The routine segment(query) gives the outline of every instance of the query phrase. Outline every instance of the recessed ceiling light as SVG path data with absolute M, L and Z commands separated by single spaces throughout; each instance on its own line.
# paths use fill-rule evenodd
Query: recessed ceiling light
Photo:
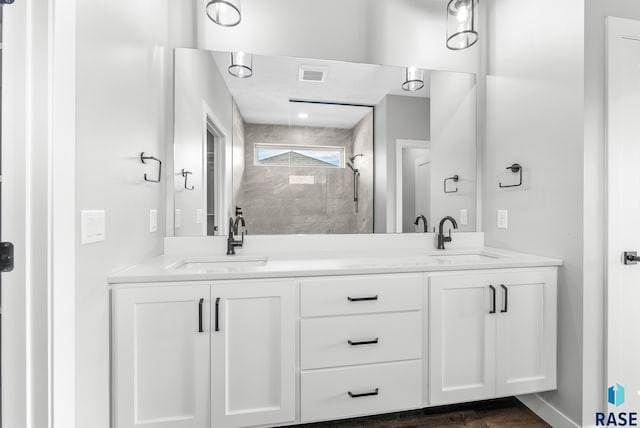
M 308 114 L 306 113 L 299 113 L 298 116 L 298 118 L 302 119 L 306 119 L 308 118 Z

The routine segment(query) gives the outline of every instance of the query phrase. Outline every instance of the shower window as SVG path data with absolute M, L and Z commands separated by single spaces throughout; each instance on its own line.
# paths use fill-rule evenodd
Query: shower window
M 255 144 L 254 150 L 255 154 L 254 164 L 260 166 L 304 167 L 344 168 L 345 151 L 344 147 L 327 146 L 260 144 Z

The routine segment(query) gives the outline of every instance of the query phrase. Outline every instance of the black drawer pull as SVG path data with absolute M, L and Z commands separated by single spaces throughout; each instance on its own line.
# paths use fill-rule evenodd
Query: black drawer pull
M 489 314 L 495 314 L 496 312 L 496 290 L 494 286 L 493 285 L 489 285 L 489 287 L 492 293 L 492 308 Z
M 379 388 L 376 388 L 374 391 L 362 393 L 353 393 L 350 391 L 349 390 L 348 395 L 352 398 L 357 398 L 371 396 L 375 396 L 379 394 Z
M 501 284 L 501 287 L 504 291 L 504 306 L 502 310 L 501 309 L 501 313 L 507 313 L 508 311 L 508 288 L 503 284 Z
M 373 344 L 377 344 L 379 342 L 379 338 L 375 338 L 375 339 L 360 341 L 356 341 L 348 340 L 348 344 L 352 346 L 367 345 Z
M 371 301 L 375 301 L 378 300 L 378 295 L 374 295 L 376 296 L 362 297 L 347 297 L 348 301 L 351 302 Z
M 199 326 L 198 331 L 199 333 L 203 333 L 204 332 L 203 325 L 203 306 L 204 300 L 205 299 L 201 298 L 198 305 L 199 306 L 198 311 L 199 309 Z
M 220 298 L 218 297 L 215 302 L 215 332 L 220 331 L 219 324 L 219 314 Z

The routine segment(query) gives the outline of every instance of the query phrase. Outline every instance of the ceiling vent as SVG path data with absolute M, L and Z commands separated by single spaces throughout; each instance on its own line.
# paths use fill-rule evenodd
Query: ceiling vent
M 327 67 L 311 66 L 303 65 L 299 67 L 299 73 L 298 77 L 299 81 L 306 82 L 324 83 L 326 80 L 328 69 Z

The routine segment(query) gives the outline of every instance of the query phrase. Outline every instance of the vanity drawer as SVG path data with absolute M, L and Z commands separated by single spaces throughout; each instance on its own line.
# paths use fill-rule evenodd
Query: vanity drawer
M 418 310 L 422 309 L 422 289 L 423 279 L 422 274 L 390 275 L 360 276 L 307 279 L 301 281 L 301 316 L 305 317 L 399 311 Z
M 414 359 L 420 359 L 422 350 L 422 312 L 409 312 L 351 316 L 331 318 L 314 318 L 301 320 L 301 369 L 310 369 Z
M 301 372 L 301 418 L 303 422 L 351 417 L 362 415 L 420 408 L 422 400 L 422 379 L 421 360 L 404 362 L 381 364 Z

